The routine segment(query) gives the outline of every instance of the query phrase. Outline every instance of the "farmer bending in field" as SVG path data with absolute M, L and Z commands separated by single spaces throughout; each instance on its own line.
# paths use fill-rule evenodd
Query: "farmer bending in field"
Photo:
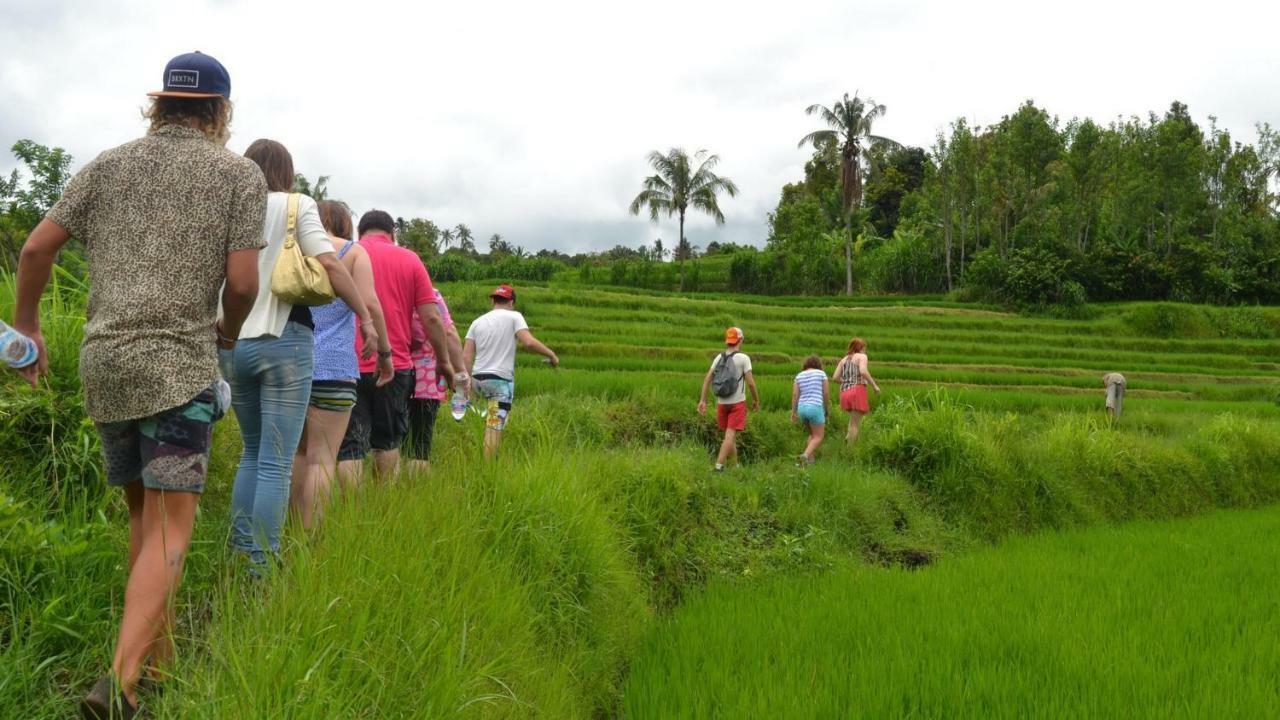
M 1107 412 L 1112 418 L 1119 419 L 1122 413 L 1124 396 L 1126 387 L 1126 379 L 1121 373 L 1113 372 L 1103 376 L 1103 383 L 1106 393 L 1105 405 Z
M 516 293 L 510 285 L 502 284 L 490 294 L 492 310 L 478 318 L 471 324 L 466 334 L 463 355 L 465 368 L 469 370 L 475 393 L 487 401 L 484 455 L 487 460 L 496 456 L 511 408 L 514 395 L 515 356 L 517 344 L 545 356 L 552 367 L 559 366 L 558 356 L 532 335 L 522 314 L 514 310 Z
M 705 414 L 707 407 L 706 401 L 708 388 L 712 388 L 716 394 L 718 427 L 725 433 L 714 469 L 722 472 L 730 456 L 737 465 L 736 435 L 745 429 L 747 420 L 746 387 L 750 388 L 753 401 L 753 410 L 759 411 L 760 405 L 759 394 L 752 372 L 751 359 L 740 350 L 744 337 L 741 328 L 731 327 L 726 330 L 725 342 L 727 349 L 716 357 L 704 379 L 698 405 L 698 414 Z
M 207 471 L 212 427 L 229 405 L 229 390 L 220 379 L 215 345 L 231 350 L 258 291 L 258 259 L 267 192 L 263 174 L 253 162 L 225 149 L 231 113 L 229 73 L 213 57 L 194 52 L 173 58 L 164 71 L 164 90 L 155 93 L 146 115 L 151 124 L 146 136 L 102 153 L 72 178 L 62 196 L 28 238 L 21 253 L 14 327 L 36 341 L 38 363 L 22 371 L 33 386 L 49 366 L 37 306 L 59 251 L 73 234 L 86 248 L 90 279 L 88 307 L 79 367 L 87 412 L 100 434 L 108 483 L 123 488 L 129 512 L 129 568 L 118 640 L 110 674 L 101 678 L 81 703 L 85 718 L 133 718 L 138 712 L 138 690 L 145 663 L 151 665 L 148 682 L 157 682 L 173 661 L 172 608 Z M 220 292 L 224 315 L 215 325 Z

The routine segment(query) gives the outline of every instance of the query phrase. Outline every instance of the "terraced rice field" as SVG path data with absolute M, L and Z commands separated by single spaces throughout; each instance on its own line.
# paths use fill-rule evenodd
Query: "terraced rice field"
M 920 299 L 818 300 L 816 306 L 802 306 L 793 298 L 688 299 L 623 291 L 522 288 L 519 303 L 535 332 L 559 352 L 565 365 L 558 372 L 532 365 L 521 372 L 520 383 L 528 391 L 565 390 L 595 394 L 618 394 L 645 388 L 693 398 L 710 359 L 718 349 L 725 326 L 743 327 L 758 381 L 770 407 L 787 405 L 791 379 L 808 353 L 820 353 L 831 368 L 853 335 L 868 340 L 872 371 L 891 396 L 941 385 L 976 407 L 1025 411 L 1094 411 L 1101 407 L 1103 373 L 1124 372 L 1129 384 L 1127 411 L 1140 418 L 1161 414 L 1211 414 L 1225 412 L 1280 416 L 1280 343 L 1270 339 L 1151 337 L 1139 335 L 1131 321 L 1142 305 L 1106 306 L 1091 320 L 1060 320 L 1025 317 L 989 308 Z M 459 285 L 445 290 L 464 318 L 484 308 L 483 288 Z M 1280 315 L 1272 313 L 1266 319 L 1280 325 Z
M 559 370 L 520 354 L 515 405 L 497 462 L 481 459 L 481 418 L 439 421 L 430 472 L 343 493 L 316 533 L 290 525 L 280 572 L 262 581 L 247 579 L 226 547 L 230 488 L 240 447 L 234 418 L 220 423 L 177 614 L 178 680 L 146 704 L 160 718 L 364 717 L 565 718 L 672 717 L 697 706 L 698 678 L 732 699 L 695 717 L 789 717 L 954 715 L 967 691 L 1023 718 L 1075 695 L 1035 695 L 1043 668 L 1093 657 L 1066 641 L 1057 656 L 1029 659 L 1022 677 L 988 672 L 982 685 L 955 685 L 952 669 L 990 662 L 960 650 L 967 639 L 990 634 L 989 653 L 1023 659 L 1027 639 L 999 624 L 1005 613 L 1068 612 L 1033 593 L 1061 548 L 1017 550 L 1028 536 L 1280 502 L 1279 314 L 1274 310 L 1221 311 L 1187 306 L 1103 306 L 1090 321 L 1035 318 L 937 298 L 779 298 L 696 296 L 557 285 L 518 288 L 518 303 L 535 333 L 562 357 Z M 62 277 L 43 310 L 55 368 L 46 391 L 5 385 L 0 396 L 0 458 L 0 507 L 0 708 L 17 717 L 66 718 L 112 654 L 128 539 L 124 503 L 103 486 L 96 437 L 83 416 L 75 365 L 84 305 L 83 283 Z M 875 596 L 858 607 L 933 613 L 931 595 L 963 592 L 967 606 L 936 610 L 952 629 L 948 653 L 939 664 L 899 662 L 893 693 L 847 711 L 849 686 L 828 670 L 852 657 L 825 630 L 840 614 L 784 615 L 771 625 L 756 621 L 759 598 L 786 597 L 785 613 L 839 605 L 850 578 Z M 1194 639 L 1223 628 L 1260 627 L 1274 573 L 1242 563 L 1221 566 L 1186 593 L 1253 593 L 1254 602 L 1187 605 L 1163 625 L 1130 627 L 1160 610 L 1150 574 L 1092 601 L 1088 631 L 1123 650 L 1105 661 L 1133 659 L 1121 641 L 1168 632 Z M 873 372 L 884 388 L 854 448 L 831 432 L 813 467 L 794 467 L 804 434 L 787 417 L 793 377 L 805 356 L 820 352 L 829 369 L 854 334 L 868 340 Z M 743 466 L 712 474 L 715 422 L 694 412 L 701 380 L 729 325 L 743 327 L 765 405 L 740 438 Z M 1272 688 L 1230 665 L 1253 648 L 1229 633 L 1204 645 L 1230 664 L 1178 696 L 1188 708 L 1219 707 L 1241 716 L 1270 701 Z M 1120 717 L 1160 714 L 1160 699 L 1097 683 L 1079 706 Z M 738 643 L 744 654 L 784 645 L 786 670 L 734 679 L 770 656 L 702 657 L 677 636 L 704 636 L 709 650 L 748 636 L 782 644 Z M 460 330 L 489 308 L 487 283 L 443 286 Z M 1104 417 L 1101 374 L 1115 369 L 1130 379 L 1125 417 L 1117 424 Z M 1274 537 L 1274 511 L 1219 534 L 1232 549 Z M 1166 576 L 1197 571 L 1221 549 L 1168 557 Z M 919 641 L 862 626 L 866 649 Z M 1100 557 L 1071 566 L 1071 572 L 1123 582 Z M 1001 578 L 996 593 L 955 576 Z M 1158 679 L 1136 672 L 1124 676 L 1159 689 Z M 934 688 L 903 700 L 903 686 Z M 1231 701 L 1216 704 L 1218 688 L 1233 688 Z M 678 681 L 662 677 L 667 664 L 683 673 Z M 1032 626 L 1043 641 L 1057 626 Z M 804 692 L 812 704 L 784 704 Z

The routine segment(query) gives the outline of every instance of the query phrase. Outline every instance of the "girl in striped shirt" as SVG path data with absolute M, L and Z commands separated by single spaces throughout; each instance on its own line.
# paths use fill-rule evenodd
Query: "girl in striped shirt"
M 825 420 L 829 398 L 829 387 L 828 380 L 822 368 L 822 362 L 818 355 L 811 355 L 804 361 L 802 371 L 795 377 L 791 407 L 791 419 L 793 423 L 803 422 L 808 426 L 809 436 L 804 452 L 799 456 L 799 465 L 806 465 L 812 463 L 817 449 L 824 438 Z

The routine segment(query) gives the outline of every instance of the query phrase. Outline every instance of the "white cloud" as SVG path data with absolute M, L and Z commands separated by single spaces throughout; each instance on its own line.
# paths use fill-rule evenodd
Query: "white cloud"
M 1177 97 L 1202 121 L 1211 112 L 1240 139 L 1251 140 L 1255 121 L 1280 122 L 1280 99 L 1265 90 L 1280 68 L 1272 37 L 1280 13 L 1271 6 L 1232 0 L 1188 6 L 1155 2 L 999 3 L 989 2 L 807 3 L 653 2 L 640 6 L 601 2 L 384 3 L 94 2 L 35 3 L 0 0 L 0 144 L 25 137 L 66 147 L 81 161 L 142 132 L 138 111 L 169 56 L 197 48 L 219 57 L 231 70 L 237 113 L 232 147 L 240 151 L 256 136 L 274 137 L 290 147 L 300 172 L 332 175 L 331 191 L 360 209 L 377 206 L 401 216 L 424 216 L 444 224 L 467 222 L 480 239 L 496 232 L 529 248 L 588 249 L 676 236 L 674 222 L 655 226 L 624 213 L 644 173 L 646 152 L 676 145 L 714 150 L 743 193 L 722 203 L 729 223 L 719 230 L 701 218 L 689 223 L 691 241 L 764 242 L 766 217 L 782 184 L 799 177 L 806 155 L 794 143 L 813 126 L 802 108 L 858 90 L 889 106 L 879 131 L 910 144 L 929 146 L 938 130 L 960 114 L 986 125 L 1030 97 L 1062 118 L 1087 115 L 1099 120 L 1165 109 Z

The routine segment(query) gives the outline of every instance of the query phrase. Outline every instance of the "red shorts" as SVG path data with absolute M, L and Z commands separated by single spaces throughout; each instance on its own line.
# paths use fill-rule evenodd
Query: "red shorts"
M 747 416 L 746 401 L 732 404 L 717 404 L 717 419 L 720 430 L 732 429 L 736 431 L 741 431 L 745 430 Z
M 857 412 L 865 414 L 869 412 L 867 385 L 859 384 L 841 392 L 840 397 L 840 405 L 843 410 L 847 412 Z

